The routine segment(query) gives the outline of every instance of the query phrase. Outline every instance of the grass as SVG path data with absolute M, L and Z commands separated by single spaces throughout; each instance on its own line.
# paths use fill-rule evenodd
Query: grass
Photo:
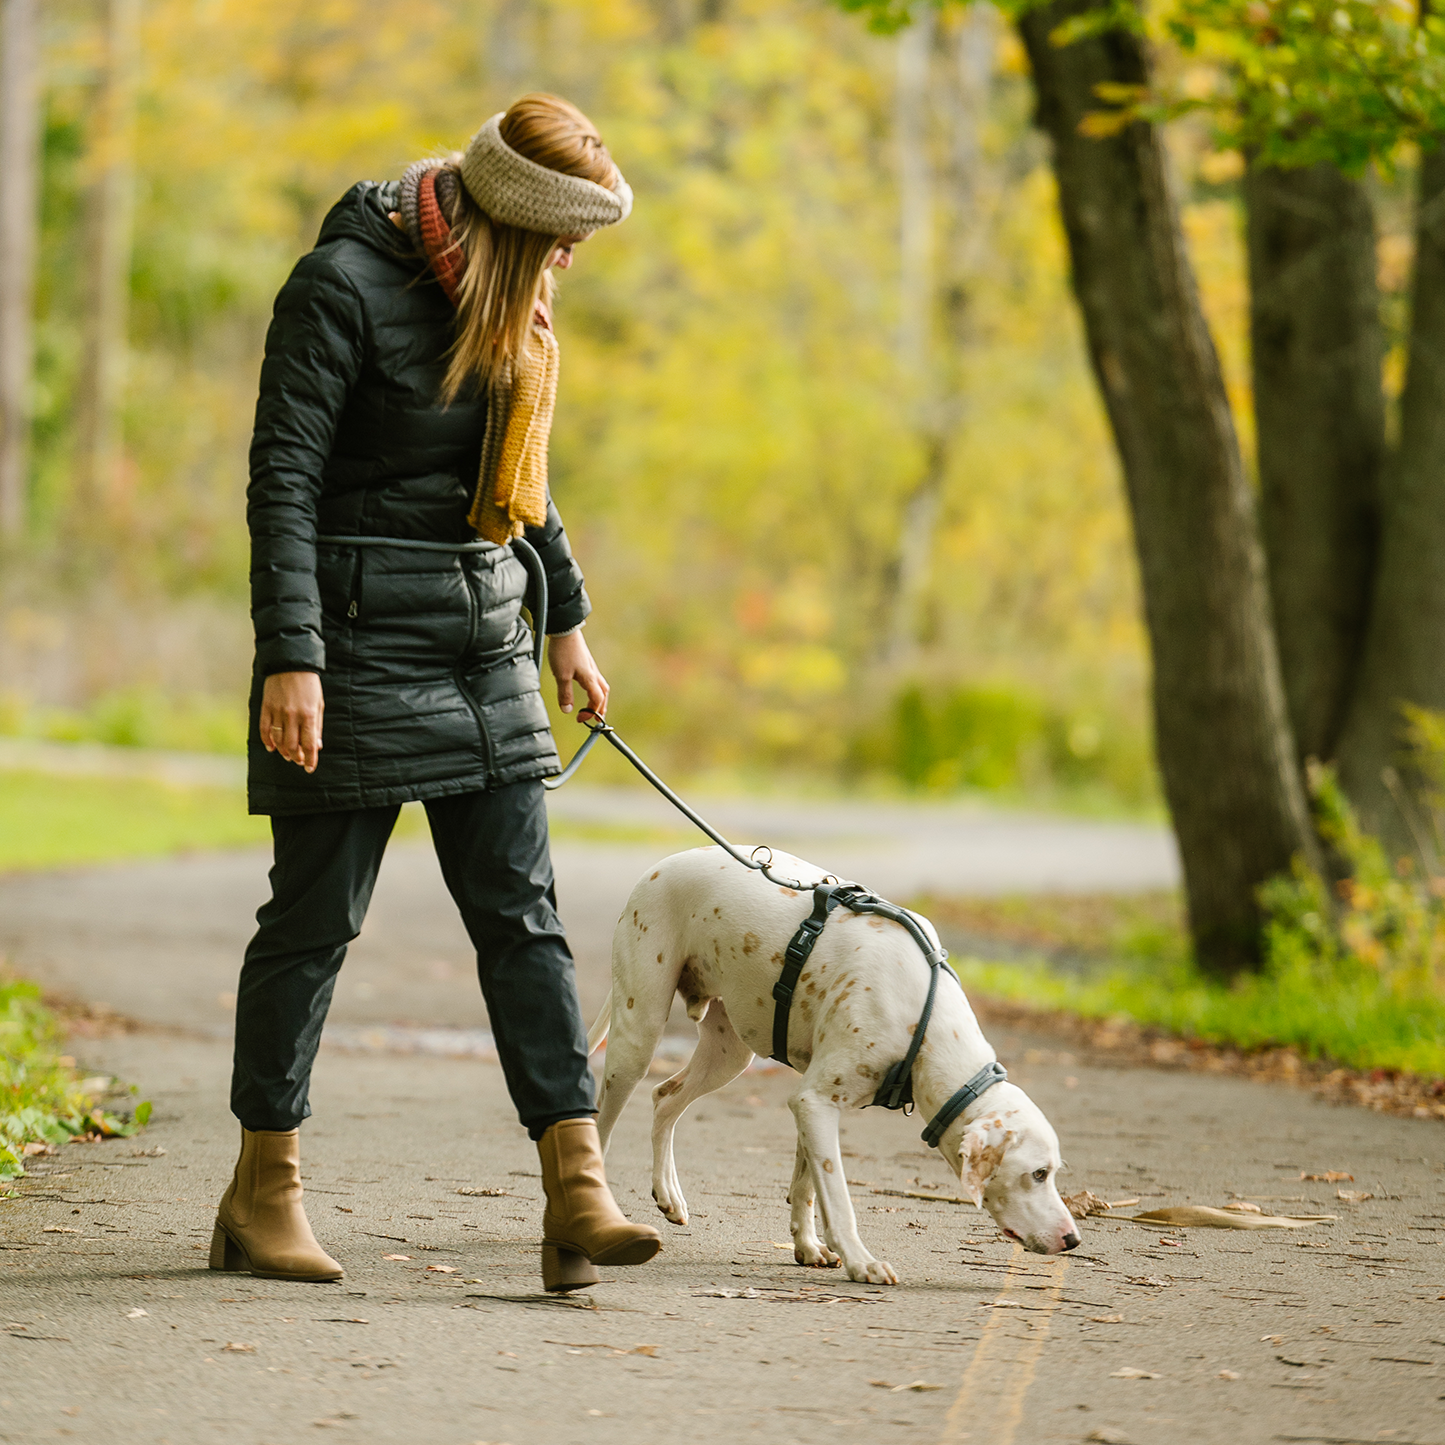
M 91 1139 L 132 1135 L 145 1125 L 152 1109 L 148 1101 L 137 1106 L 131 1119 L 103 1110 L 96 1102 L 113 1087 L 110 1077 L 79 1078 L 74 1059 L 61 1053 L 61 1038 L 55 1018 L 40 1002 L 38 989 L 24 981 L 0 980 L 0 1180 L 24 1174 L 24 1161 L 32 1152 L 45 1151 L 76 1138 Z
M 58 776 L 20 771 L 0 773 L 0 871 L 38 869 L 170 855 L 194 850 L 249 846 L 269 841 L 268 819 L 247 816 L 244 793 L 232 789 L 173 786 L 152 780 Z
M 924 901 L 920 906 L 942 928 L 989 934 L 1038 953 L 1034 960 L 1003 962 L 964 957 L 953 961 L 972 994 L 1090 1018 L 1118 1017 L 1185 1037 L 1250 1050 L 1282 1045 L 1350 1068 L 1445 1076 L 1445 994 L 1427 980 L 1398 976 L 1354 949 L 1329 943 L 1311 883 L 1289 880 L 1275 885 L 1264 970 L 1226 986 L 1202 977 L 1192 963 L 1177 896 L 1163 894 L 1120 897 Z

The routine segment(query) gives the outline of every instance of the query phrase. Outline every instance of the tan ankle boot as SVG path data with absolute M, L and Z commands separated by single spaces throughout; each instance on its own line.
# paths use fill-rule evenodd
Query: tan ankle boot
M 621 1213 L 606 1183 L 597 1127 L 593 1118 L 572 1118 L 551 1125 L 538 1142 L 546 1201 L 542 1258 L 544 1288 L 550 1292 L 563 1292 L 596 1283 L 600 1278 L 593 1265 L 637 1265 L 652 1259 L 661 1248 L 661 1236 L 652 1226 L 632 1223 Z
M 232 1180 L 219 1205 L 208 1262 L 212 1270 L 247 1271 L 259 1277 L 309 1281 L 335 1281 L 343 1277 L 343 1269 L 317 1243 L 303 1207 L 299 1162 L 299 1130 L 282 1132 L 242 1130 L 241 1151 Z

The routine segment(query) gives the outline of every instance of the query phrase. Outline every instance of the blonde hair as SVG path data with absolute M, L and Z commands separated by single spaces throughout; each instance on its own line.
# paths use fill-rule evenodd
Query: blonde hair
M 454 214 L 449 217 L 453 245 L 461 251 L 465 266 L 457 297 L 457 334 L 442 386 L 442 401 L 449 405 L 466 387 L 487 387 L 523 351 L 538 304 L 550 312 L 554 286 L 548 263 L 562 238 L 498 223 L 482 210 L 462 184 L 457 156 L 445 163 L 456 175 Z M 614 189 L 618 172 L 595 127 L 579 109 L 559 97 L 535 92 L 518 100 L 501 119 L 500 134 L 510 148 L 537 164 Z

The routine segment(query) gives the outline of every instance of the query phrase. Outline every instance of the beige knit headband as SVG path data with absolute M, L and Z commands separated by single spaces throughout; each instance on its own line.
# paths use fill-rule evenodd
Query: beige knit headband
M 491 117 L 471 139 L 460 164 L 461 177 L 474 201 L 496 222 L 553 236 L 576 235 L 620 222 L 629 216 L 633 193 L 618 171 L 614 189 L 537 164 L 511 148 L 499 133 L 505 111 Z

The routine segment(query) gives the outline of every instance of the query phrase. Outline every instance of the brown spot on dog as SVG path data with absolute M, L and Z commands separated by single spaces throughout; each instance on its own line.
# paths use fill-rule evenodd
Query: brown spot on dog
M 871 1079 L 877 1077 L 877 1071 L 869 1067 L 866 1064 L 860 1063 L 856 1066 L 856 1071 L 861 1077 Z
M 772 956 L 771 963 L 780 965 L 783 961 L 783 954 L 780 952 L 775 952 Z
M 765 1006 L 765 1001 L 761 996 L 757 1000 L 757 1004 L 760 1008 Z
M 656 1098 L 665 1098 L 677 1092 L 683 1085 L 683 1080 L 678 1076 L 665 1081 L 653 1091 Z
M 784 896 L 793 897 L 799 896 L 796 890 L 785 887 L 780 887 L 780 891 Z
M 870 1041 L 867 1046 L 869 1049 L 876 1047 L 876 1041 Z
M 635 1000 L 632 996 L 627 999 L 627 1008 L 631 1010 L 634 1006 Z
M 823 1159 L 821 1166 L 824 1171 L 830 1174 L 834 1172 L 834 1167 L 831 1159 Z
M 910 1024 L 907 1031 L 911 1035 L 915 1032 L 916 1028 L 916 1023 L 914 1024 Z
M 633 917 L 634 926 L 638 926 L 639 914 L 638 910 L 634 910 Z
M 655 871 L 650 877 L 650 881 L 656 880 L 659 875 L 659 871 Z
M 742 950 L 745 955 L 751 955 L 760 945 L 761 941 L 758 935 L 750 931 L 743 936 L 743 945 Z
M 834 1084 L 836 1086 L 840 1086 L 842 1082 L 841 1076 L 835 1077 Z
M 663 960 L 663 954 L 659 953 L 657 956 L 657 962 L 662 964 Z
M 715 916 L 720 916 L 720 908 L 716 907 L 713 909 Z

